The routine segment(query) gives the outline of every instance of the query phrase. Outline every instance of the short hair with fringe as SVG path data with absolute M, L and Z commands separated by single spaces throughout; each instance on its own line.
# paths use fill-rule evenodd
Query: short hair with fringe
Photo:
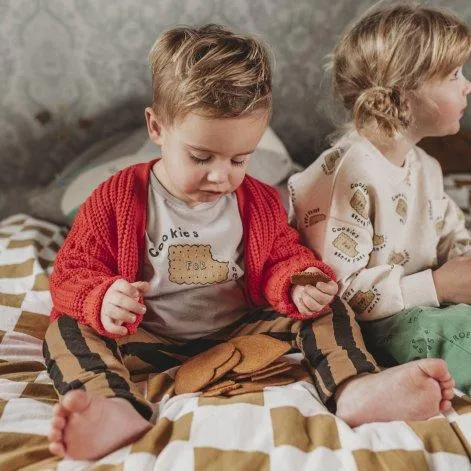
M 168 125 L 172 125 L 176 120 L 183 119 L 186 114 L 193 111 L 214 118 L 239 117 L 258 109 L 266 109 L 271 115 L 272 101 L 271 70 L 270 53 L 262 41 L 253 36 L 236 33 L 225 27 L 213 24 L 199 27 L 177 27 L 164 32 L 154 44 L 149 54 L 149 63 L 152 75 L 153 100 L 152 107 L 158 118 Z

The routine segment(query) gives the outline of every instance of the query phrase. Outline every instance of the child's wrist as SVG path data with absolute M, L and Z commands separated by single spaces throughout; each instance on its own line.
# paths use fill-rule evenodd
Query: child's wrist
M 439 269 L 432 271 L 432 276 L 438 301 L 440 305 L 446 301 L 446 297 L 443 291 L 442 277 L 441 276 Z

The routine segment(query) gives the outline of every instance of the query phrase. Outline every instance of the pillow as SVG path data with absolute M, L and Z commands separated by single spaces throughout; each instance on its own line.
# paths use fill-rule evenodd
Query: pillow
M 29 212 L 32 215 L 41 219 L 50 221 L 57 224 L 66 225 L 70 222 L 61 209 L 61 201 L 64 194 L 71 183 L 80 173 L 94 165 L 98 160 L 103 161 L 112 160 L 120 157 L 138 152 L 147 138 L 147 133 L 146 129 L 140 129 L 129 132 L 121 132 L 100 141 L 92 145 L 84 152 L 79 155 L 60 172 L 48 186 L 44 187 L 36 188 L 29 192 L 28 200 Z
M 146 128 L 141 128 L 112 146 L 107 150 L 98 155 L 95 148 L 87 151 L 88 157 L 79 156 L 80 163 L 72 162 L 73 169 L 66 168 L 50 186 L 40 192 L 37 196 L 39 208 L 44 215 L 44 206 L 51 208 L 47 217 L 39 216 L 63 224 L 71 224 L 79 207 L 97 186 L 118 171 L 130 165 L 151 160 L 160 154 L 160 148 L 151 141 L 148 137 Z M 284 146 L 272 129 L 268 127 L 255 151 L 248 168 L 249 174 L 271 185 L 276 185 L 285 180 L 293 173 L 301 168 L 293 162 Z M 102 150 L 104 144 L 100 143 Z

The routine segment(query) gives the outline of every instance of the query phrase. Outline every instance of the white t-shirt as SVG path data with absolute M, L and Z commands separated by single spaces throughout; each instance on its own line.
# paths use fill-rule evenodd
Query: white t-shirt
M 363 321 L 388 316 L 405 309 L 417 306 L 439 306 L 431 271 L 449 259 L 467 252 L 471 247 L 471 240 L 464 224 L 464 216 L 456 204 L 444 193 L 442 172 L 439 163 L 417 146 L 407 154 L 403 168 L 395 166 L 365 138 L 354 132 L 342 138 L 333 148 L 326 151 L 310 167 L 289 179 L 290 201 L 290 221 L 301 233 L 306 244 L 317 252 L 336 272 L 340 283 L 340 294 L 352 307 Z
M 198 338 L 218 330 L 236 321 L 248 311 L 249 307 L 244 295 L 243 230 L 237 200 L 235 193 L 225 195 L 214 202 L 202 203 L 192 207 L 171 195 L 151 171 L 148 205 L 146 236 L 146 252 L 143 279 L 150 282 L 151 288 L 144 298 L 147 309 L 143 322 L 144 328 L 167 337 L 186 339 Z

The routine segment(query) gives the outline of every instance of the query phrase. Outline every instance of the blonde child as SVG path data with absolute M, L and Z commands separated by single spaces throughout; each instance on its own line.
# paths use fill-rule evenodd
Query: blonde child
M 55 408 L 49 440 L 52 453 L 82 459 L 95 459 L 143 435 L 151 426 L 152 408 L 132 381 L 132 374 L 166 370 L 187 358 L 233 336 L 261 333 L 282 338 L 303 351 L 322 400 L 350 424 L 397 418 L 426 418 L 450 407 L 453 383 L 444 362 L 431 360 L 381 373 L 364 346 L 353 312 L 335 296 L 338 289 L 332 270 L 299 242 L 299 234 L 287 224 L 287 217 L 275 190 L 245 174 L 250 157 L 266 128 L 271 114 L 271 71 L 266 50 L 258 40 L 212 25 L 199 28 L 176 28 L 160 36 L 150 54 L 153 83 L 153 105 L 145 110 L 150 139 L 162 146 L 162 158 L 121 171 L 99 187 L 83 205 L 55 263 L 50 285 L 54 306 L 43 349 L 48 371 L 62 400 Z M 303 270 L 324 272 L 332 281 L 314 286 L 291 286 L 290 274 Z M 401 407 L 390 407 L 394 385 L 394 398 L 403 399 Z
M 334 90 L 350 114 L 352 122 L 342 136 L 307 169 L 290 180 L 291 202 L 291 217 L 307 245 L 316 251 L 337 272 L 341 296 L 355 311 L 361 324 L 366 344 L 381 365 L 388 366 L 405 363 L 417 358 L 436 357 L 445 359 L 458 386 L 471 394 L 471 338 L 469 334 L 471 323 L 471 241 L 460 209 L 444 192 L 440 164 L 416 145 L 423 137 L 452 135 L 459 131 L 471 84 L 463 75 L 463 66 L 471 52 L 470 29 L 453 15 L 442 10 L 410 2 L 389 2 L 376 5 L 345 31 L 334 51 L 331 67 Z

